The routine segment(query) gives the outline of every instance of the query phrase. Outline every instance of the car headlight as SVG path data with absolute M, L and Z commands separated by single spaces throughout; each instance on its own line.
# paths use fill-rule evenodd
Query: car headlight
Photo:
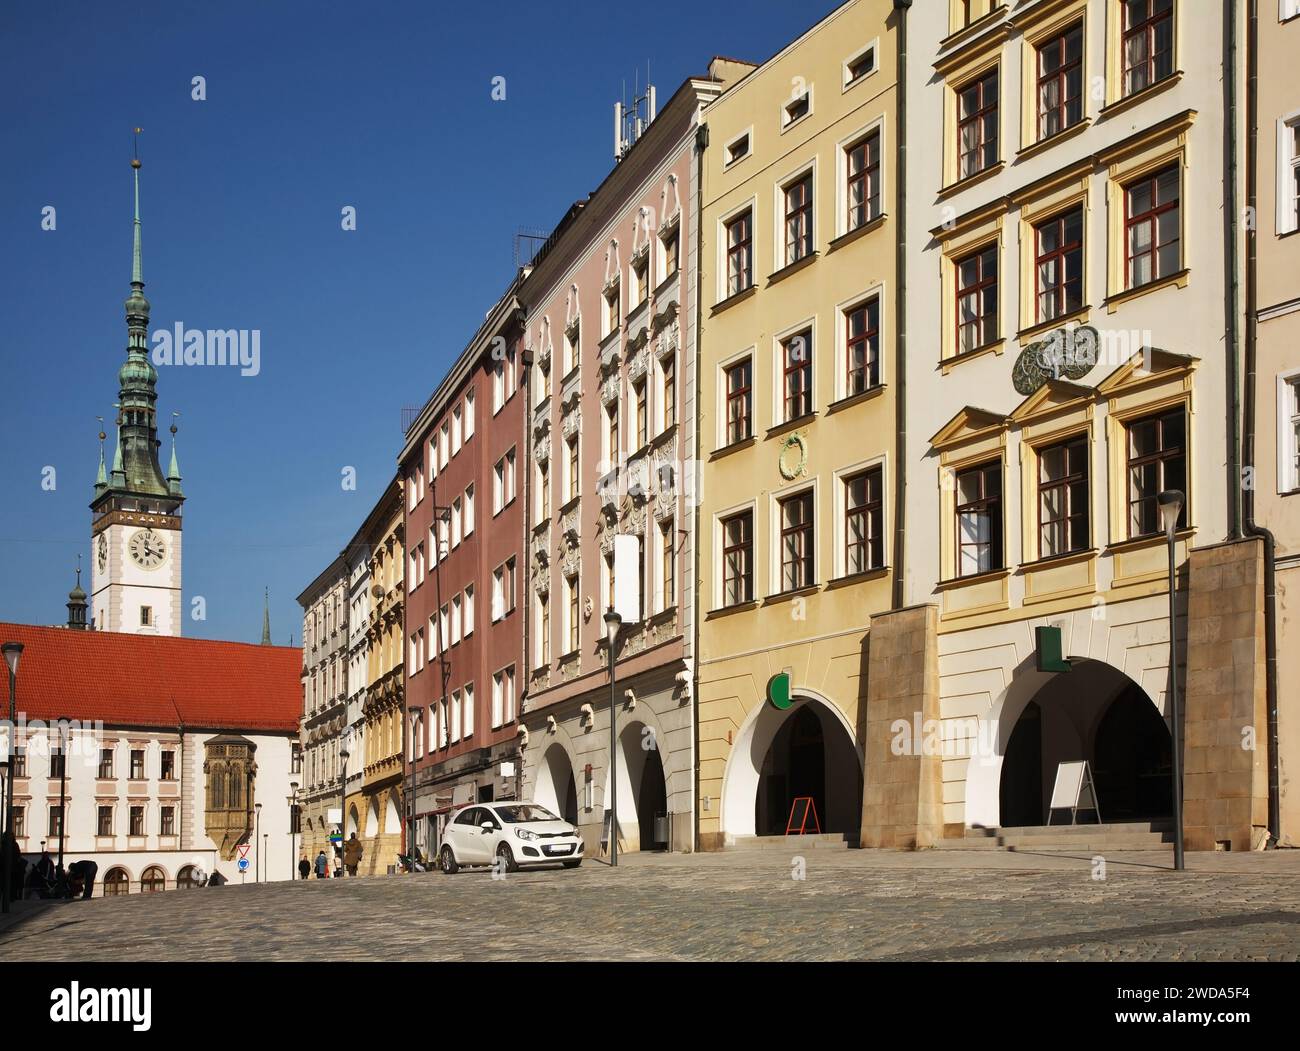
M 522 840 L 531 841 L 536 840 L 540 837 L 535 833 L 529 830 L 520 828 L 516 828 L 514 831 L 515 836 Z

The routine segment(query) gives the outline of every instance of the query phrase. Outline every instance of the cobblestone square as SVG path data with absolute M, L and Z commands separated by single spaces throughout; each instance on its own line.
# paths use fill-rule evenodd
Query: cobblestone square
M 627 856 L 616 870 L 590 860 L 576 871 L 533 870 L 494 879 L 489 871 L 284 883 L 189 890 L 23 907 L 0 936 L 0 961 L 65 961 L 396 961 L 846 961 L 1300 961 L 1300 852 L 1189 855 L 1188 872 L 1173 873 L 1169 853 L 1118 853 L 1106 859 L 1105 880 L 1094 879 L 1095 862 L 1086 855 L 965 852 L 807 851 L 805 879 L 795 879 L 796 853 L 773 851 L 716 854 Z

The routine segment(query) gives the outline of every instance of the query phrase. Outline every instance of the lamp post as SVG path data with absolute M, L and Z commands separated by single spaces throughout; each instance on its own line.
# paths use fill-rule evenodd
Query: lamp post
M 1184 840 L 1182 810 L 1182 752 L 1180 730 L 1180 711 L 1177 678 L 1175 537 L 1185 498 L 1183 492 L 1176 490 L 1161 491 L 1157 498 L 1160 517 L 1167 538 L 1169 582 L 1169 611 L 1170 715 L 1171 723 L 1175 870 L 1184 870 Z
M 616 718 L 616 648 L 622 621 L 620 614 L 611 607 L 607 611 L 603 618 L 606 626 L 609 658 L 610 703 L 609 784 L 610 797 L 609 801 L 610 819 L 610 865 L 617 867 L 617 790 L 616 767 L 617 731 Z
M 298 782 L 290 782 L 291 794 L 286 798 L 289 805 L 289 835 L 291 850 L 290 880 L 294 880 L 297 870 L 297 850 L 296 835 Z
M 16 848 L 16 839 L 13 832 L 13 777 L 17 747 L 16 732 L 16 682 L 20 658 L 24 648 L 22 643 L 5 642 L 2 649 L 9 673 L 9 711 L 7 773 L 5 791 L 5 850 L 0 866 L 3 870 L 3 903 L 0 910 L 7 914 L 10 910 L 11 882 L 12 875 L 8 847 L 9 840 L 13 839 Z
M 60 778 L 60 804 L 58 861 L 56 871 L 59 878 L 63 878 L 64 868 L 64 848 L 67 822 L 66 803 L 66 776 L 67 754 L 66 732 L 68 727 L 68 720 L 61 717 L 58 721 L 59 731 Z
M 342 862 L 344 840 L 346 833 L 346 795 L 347 773 L 347 763 L 350 753 L 345 742 L 340 749 L 340 829 L 339 862 Z M 339 878 L 343 878 L 344 872 L 339 871 Z
M 255 883 L 261 881 L 262 859 L 262 843 L 260 829 L 260 815 L 262 807 L 262 803 L 255 803 Z
M 421 726 L 421 736 L 423 736 L 422 718 L 424 709 L 424 705 L 408 705 L 409 716 L 407 721 L 409 738 L 408 749 L 410 757 L 411 779 L 409 798 L 409 836 L 406 848 L 408 859 L 408 872 L 415 872 L 416 801 L 415 795 L 417 750 L 415 743 L 415 728 L 417 724 Z

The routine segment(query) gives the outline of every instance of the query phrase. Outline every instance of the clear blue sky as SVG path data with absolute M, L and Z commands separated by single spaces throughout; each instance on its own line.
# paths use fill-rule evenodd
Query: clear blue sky
M 715 54 L 764 60 L 838 4 L 751 0 L 743 5 L 672 0 L 649 4 L 564 3 L 142 2 L 4 4 L 0 19 L 0 298 L 5 324 L 0 405 L 0 620 L 60 624 L 78 552 L 89 568 L 89 505 L 97 460 L 96 415 L 111 423 L 127 338 L 122 303 L 128 291 L 131 229 L 130 128 L 141 125 L 144 273 L 153 329 L 175 326 L 261 330 L 261 375 L 211 368 L 164 369 L 159 382 L 159 423 L 181 411 L 178 449 L 185 488 L 184 591 L 207 599 L 207 622 L 185 621 L 188 635 L 256 641 L 260 636 L 263 586 L 270 586 L 273 641 L 301 638 L 297 595 L 349 539 L 395 469 L 403 405 L 421 405 L 513 274 L 512 236 L 519 227 L 550 229 L 572 202 L 595 188 L 611 167 L 613 101 L 648 61 L 662 101 Z M 359 473 L 356 492 L 342 491 L 339 472 L 350 464 Z M 341 231 L 341 208 L 357 208 L 357 232 Z M 190 98 L 194 76 L 206 77 L 206 102 Z M 506 101 L 490 99 L 495 76 L 506 77 Z M 56 208 L 56 230 L 40 229 L 45 206 Z M 57 489 L 42 490 L 44 467 L 55 467 Z

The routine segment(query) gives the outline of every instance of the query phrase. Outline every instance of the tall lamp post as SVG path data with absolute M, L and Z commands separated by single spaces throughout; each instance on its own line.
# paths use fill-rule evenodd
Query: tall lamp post
M 415 792 L 417 751 L 415 741 L 415 728 L 418 724 L 421 729 L 421 737 L 423 737 L 423 705 L 408 705 L 408 751 L 410 756 L 411 780 L 409 795 L 409 837 L 406 846 L 406 851 L 409 861 L 408 872 L 415 872 L 416 803 Z
M 607 611 L 603 618 L 606 626 L 609 658 L 610 701 L 609 783 L 610 797 L 610 829 L 609 834 L 611 866 L 617 866 L 617 835 L 618 831 L 617 804 L 616 754 L 617 744 L 616 697 L 616 648 L 622 621 L 621 615 L 611 607 Z
M 289 836 L 291 848 L 291 863 L 289 871 L 291 880 L 293 880 L 297 871 L 297 844 L 296 840 L 297 826 L 297 806 L 298 782 L 290 782 L 291 794 L 286 798 L 289 805 Z
M 1182 808 L 1183 802 L 1181 724 L 1177 678 L 1176 601 L 1175 535 L 1185 500 L 1184 493 L 1176 489 L 1159 492 L 1157 499 L 1162 525 L 1167 536 L 1169 584 L 1169 607 L 1170 717 L 1171 721 L 1175 870 L 1184 870 L 1184 838 Z
M 347 763 L 350 753 L 345 742 L 340 749 L 340 822 L 339 863 L 341 867 L 344 843 L 346 834 L 346 797 L 347 775 Z M 340 879 L 345 875 L 345 871 L 340 868 L 339 873 Z
M 263 847 L 260 830 L 260 815 L 262 808 L 262 803 L 255 803 L 255 883 L 261 881 L 261 874 L 263 867 Z
M 3 870 L 3 903 L 0 910 L 7 914 L 10 910 L 11 884 L 12 874 L 10 860 L 7 853 L 9 840 L 13 839 L 16 848 L 16 839 L 13 832 L 13 777 L 17 747 L 16 732 L 16 682 L 20 658 L 24 648 L 22 643 L 5 642 L 2 649 L 9 673 L 9 711 L 7 773 L 5 791 L 5 838 L 6 854 L 0 861 L 0 866 Z

